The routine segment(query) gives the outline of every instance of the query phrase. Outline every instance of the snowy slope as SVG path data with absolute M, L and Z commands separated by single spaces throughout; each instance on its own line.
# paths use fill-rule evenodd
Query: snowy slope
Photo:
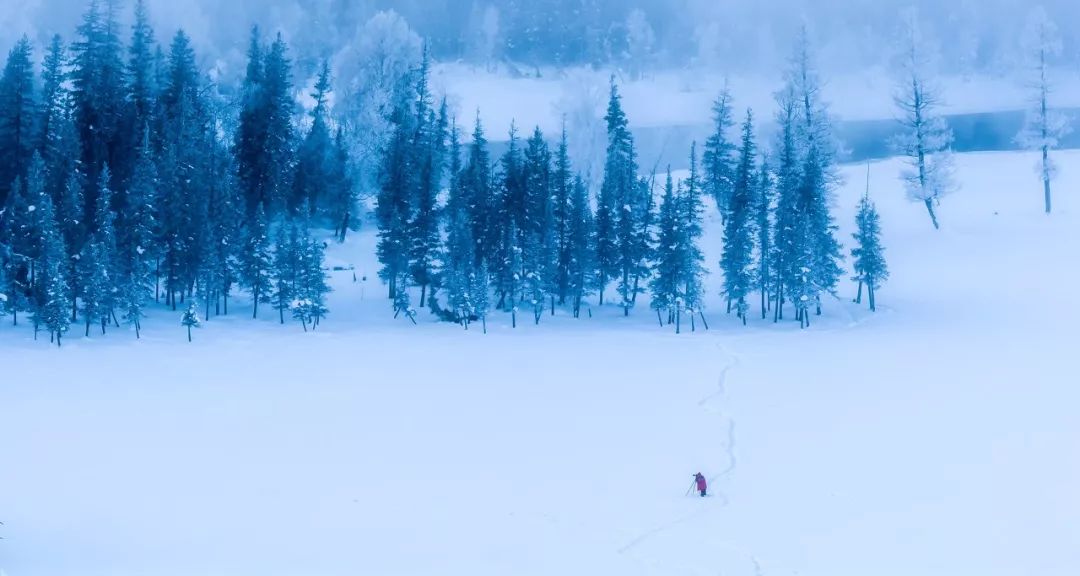
M 850 303 L 850 283 L 809 331 L 757 321 L 745 328 L 723 314 L 717 296 L 708 314 L 711 330 L 675 336 L 642 307 L 626 320 L 617 308 L 594 309 L 593 319 L 572 320 L 565 313 L 513 330 L 503 316 L 492 317 L 488 336 L 423 319 L 419 326 L 391 318 L 380 287 L 337 271 L 330 317 L 318 333 L 237 315 L 207 322 L 188 346 L 176 312 L 155 312 L 138 343 L 127 333 L 71 342 L 59 351 L 4 323 L 0 335 L 0 567 L 9 576 L 357 574 L 546 575 L 550 574 L 887 576 L 930 575 L 1072 575 L 1080 568 L 1080 427 L 1070 334 L 1080 319 L 1073 292 L 1078 281 L 1080 154 L 1063 154 L 1056 214 L 1046 218 L 1028 154 L 988 154 L 957 157 L 962 190 L 942 202 L 943 231 L 934 233 L 922 208 L 902 199 L 895 161 L 872 165 L 872 190 L 880 209 L 893 279 L 879 294 L 882 311 L 873 316 Z M 355 265 L 359 276 L 375 276 L 369 231 L 331 253 L 332 263 Z M 865 167 L 850 167 L 836 204 L 847 243 L 855 202 L 865 185 Z M 713 498 L 684 496 L 697 469 L 712 479 Z M 715 268 L 720 236 L 714 219 L 708 227 L 706 253 Z M 720 283 L 715 272 L 708 281 L 714 295 Z

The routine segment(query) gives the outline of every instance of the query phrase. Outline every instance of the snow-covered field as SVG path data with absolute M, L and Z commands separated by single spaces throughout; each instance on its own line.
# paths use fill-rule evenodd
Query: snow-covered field
M 599 119 L 605 112 L 611 71 L 580 68 L 540 70 L 540 75 L 513 77 L 504 71 L 492 72 L 466 64 L 444 63 L 435 67 L 432 80 L 437 93 L 449 94 L 450 103 L 460 117 L 471 119 L 479 109 L 491 138 L 502 139 L 514 121 L 521 132 L 539 125 L 547 134 L 559 134 L 564 113 L 572 117 L 588 102 Z M 713 69 L 688 69 L 651 72 L 637 79 L 621 74 L 615 76 L 624 97 L 623 104 L 633 128 L 711 125 L 711 106 L 725 85 L 729 86 L 737 109 L 753 108 L 764 119 L 775 106 L 774 94 L 781 88 L 782 73 L 728 77 Z M 896 119 L 894 73 L 879 66 L 853 73 L 849 71 L 826 75 L 828 80 L 823 87 L 823 100 L 831 102 L 830 111 L 844 121 Z M 943 115 L 1018 110 L 1029 107 L 1030 92 L 1024 83 L 1004 76 L 974 75 L 968 77 L 944 75 L 939 81 L 942 101 L 940 110 Z M 1080 107 L 1080 78 L 1074 70 L 1054 70 L 1051 77 L 1054 87 L 1054 107 Z
M 758 321 L 745 328 L 724 315 L 717 295 L 708 314 L 711 330 L 675 336 L 644 307 L 625 320 L 618 309 L 594 309 L 593 319 L 558 316 L 511 330 L 508 317 L 493 316 L 488 335 L 424 321 L 392 320 L 381 286 L 335 272 L 330 317 L 317 333 L 250 317 L 250 308 L 205 324 L 188 345 L 177 313 L 158 312 L 146 321 L 143 340 L 121 331 L 88 340 L 71 338 L 61 351 L 32 339 L 25 328 L 0 327 L 0 568 L 7 576 L 204 575 L 678 575 L 927 576 L 964 574 L 1066 576 L 1080 571 L 1080 397 L 1075 370 L 1080 231 L 1080 153 L 1066 153 L 1053 217 L 1045 217 L 1029 154 L 984 154 L 957 158 L 962 190 L 942 202 L 943 231 L 934 233 L 922 208 L 903 200 L 894 161 L 872 165 L 873 195 L 879 204 L 893 279 L 878 295 L 882 309 L 874 316 L 851 303 L 850 282 L 810 330 Z M 374 276 L 371 233 L 361 233 L 331 254 L 332 263 L 356 265 L 358 275 Z M 865 167 L 851 167 L 838 198 L 838 215 L 848 241 L 854 205 L 865 186 Z M 714 498 L 685 496 L 693 471 L 711 478 Z M 720 241 L 715 221 L 704 239 L 714 269 Z

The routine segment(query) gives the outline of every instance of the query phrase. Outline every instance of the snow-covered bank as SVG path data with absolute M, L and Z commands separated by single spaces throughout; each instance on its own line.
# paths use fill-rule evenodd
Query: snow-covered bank
M 960 192 L 943 200 L 941 233 L 934 233 L 923 208 L 902 198 L 896 160 L 872 165 L 872 191 L 880 209 L 892 279 L 879 294 L 882 311 L 875 316 L 848 302 L 855 288 L 849 283 L 809 331 L 757 321 L 745 328 L 721 312 L 716 271 L 708 278 L 711 330 L 675 336 L 642 306 L 625 320 L 618 309 L 595 309 L 593 319 L 545 318 L 538 327 L 493 315 L 488 336 L 421 318 L 421 326 L 392 318 L 380 286 L 335 272 L 330 316 L 314 335 L 244 315 L 208 321 L 188 346 L 177 313 L 155 311 L 140 342 L 118 331 L 94 340 L 71 339 L 61 351 L 31 340 L 29 330 L 0 326 L 0 536 L 0 567 L 10 576 L 173 574 L 265 575 L 270 574 L 800 574 L 806 576 L 1012 574 L 1071 575 L 1080 567 L 1080 472 L 1071 332 L 1077 324 L 1075 247 L 1080 245 L 1079 153 L 1062 153 L 1054 216 L 1044 216 L 1031 154 L 959 155 Z M 330 255 L 330 264 L 349 264 L 373 279 L 372 235 L 366 231 Z M 865 167 L 845 169 L 847 184 L 837 195 L 837 217 L 847 242 L 856 200 L 865 188 Z M 713 498 L 684 497 L 696 470 L 712 478 Z M 704 238 L 707 261 L 714 270 L 721 238 L 713 217 Z

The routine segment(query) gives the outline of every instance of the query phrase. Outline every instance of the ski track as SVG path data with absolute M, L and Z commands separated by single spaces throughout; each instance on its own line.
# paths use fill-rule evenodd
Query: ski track
M 718 347 L 728 360 L 718 376 L 717 389 L 697 402 L 697 405 L 708 413 L 717 415 L 721 421 L 726 421 L 727 435 L 724 445 L 727 466 L 722 470 L 708 479 L 710 485 L 715 486 L 715 481 L 728 477 L 736 471 L 738 462 L 735 453 L 735 430 L 736 426 L 734 418 L 722 410 L 710 407 L 717 400 L 727 396 L 727 380 L 730 372 L 741 364 L 741 358 L 722 342 Z M 684 515 L 654 527 L 642 533 L 617 550 L 618 554 L 624 554 L 642 544 L 652 537 L 699 517 L 709 509 L 702 507 L 692 513 Z M 719 507 L 726 507 L 730 501 L 725 493 L 714 489 L 713 494 L 720 499 Z M 755 566 L 758 566 L 756 557 L 729 544 L 726 548 L 741 555 L 751 558 Z

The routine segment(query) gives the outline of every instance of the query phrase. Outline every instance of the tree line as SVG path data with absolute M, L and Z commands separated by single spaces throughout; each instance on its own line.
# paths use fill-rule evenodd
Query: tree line
M 757 294 L 762 318 L 785 319 L 785 311 L 805 328 L 821 312 L 827 294 L 834 294 L 842 273 L 842 254 L 829 204 L 837 182 L 835 145 L 825 104 L 820 99 L 820 84 L 805 35 L 801 37 L 783 90 L 777 95 L 779 135 L 771 164 L 760 157 L 752 111 L 747 110 L 739 138 L 733 142 L 734 108 L 726 90 L 714 105 L 714 129 L 699 159 L 696 144 L 690 151 L 690 176 L 675 183 L 669 168 L 659 195 L 656 170 L 643 177 L 618 87 L 612 79 L 606 115 L 607 149 L 602 182 L 593 199 L 568 159 L 566 128 L 552 147 L 538 127 L 525 139 L 512 126 L 507 149 L 498 160 L 492 158 L 479 112 L 473 124 L 471 141 L 463 146 L 457 120 L 431 95 L 427 55 L 395 100 L 392 137 L 381 160 L 376 214 L 379 229 L 378 256 L 395 315 L 416 316 L 408 288 L 419 287 L 420 307 L 467 328 L 496 309 L 508 313 L 516 327 L 521 309 L 531 312 L 534 323 L 564 307 L 577 318 L 587 297 L 595 295 L 598 304 L 615 303 L 628 316 L 647 290 L 659 323 L 680 329 L 683 316 L 705 322 L 703 279 L 708 270 L 701 249 L 705 195 L 713 198 L 721 213 L 724 237 L 721 267 L 727 310 L 746 323 Z M 874 307 L 874 292 L 887 277 L 876 210 L 868 197 L 861 202 L 855 259 L 856 280 L 867 289 Z
M 138 337 L 147 306 L 153 301 L 173 309 L 186 306 L 190 317 L 228 314 L 230 298 L 240 289 L 250 292 L 257 317 L 260 303 L 275 307 L 282 324 L 289 315 L 307 328 L 317 326 L 327 313 L 322 241 L 313 236 L 312 228 L 331 228 L 342 239 L 353 220 L 356 201 L 341 131 L 334 131 L 329 117 L 330 69 L 324 65 L 312 95 L 315 104 L 305 120 L 299 122 L 287 45 L 279 35 L 269 43 L 254 28 L 239 102 L 231 101 L 199 66 L 188 35 L 179 30 L 166 48 L 156 42 L 143 0 L 138 0 L 128 43 L 121 41 L 116 3 L 91 0 L 72 43 L 54 36 L 44 57 L 38 85 L 31 42 L 24 37 L 9 53 L 0 84 L 0 309 L 16 324 L 28 314 L 35 332 L 45 331 L 57 345 L 73 323 L 81 323 L 85 335 L 129 323 Z

